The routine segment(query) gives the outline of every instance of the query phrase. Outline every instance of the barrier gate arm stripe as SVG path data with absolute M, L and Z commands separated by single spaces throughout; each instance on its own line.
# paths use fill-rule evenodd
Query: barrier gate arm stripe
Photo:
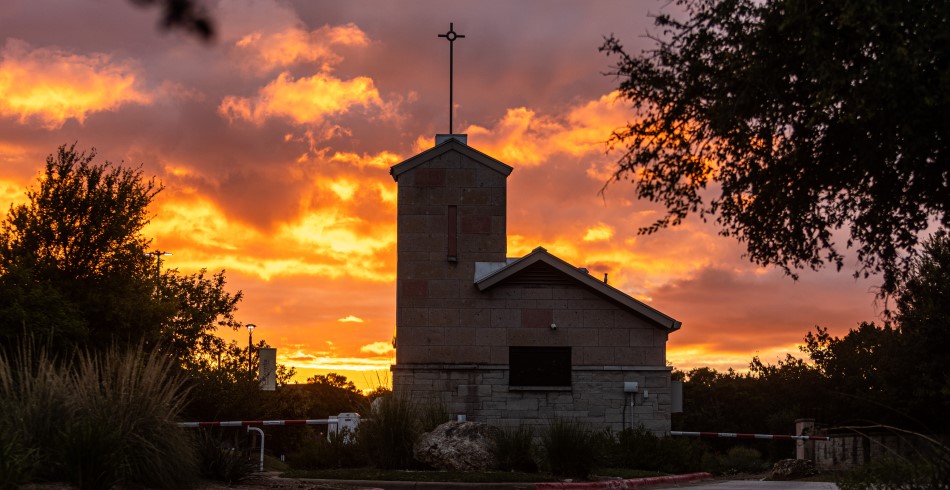
M 670 435 L 677 436 L 708 437 L 751 439 L 782 440 L 809 440 L 826 441 L 831 440 L 826 436 L 788 435 L 766 434 L 737 433 L 719 432 L 700 432 L 678 431 L 670 431 Z
M 319 425 L 338 424 L 339 420 L 323 419 L 307 419 L 305 420 L 259 420 L 237 421 L 188 422 L 181 422 L 177 423 L 177 427 L 188 428 L 213 427 L 232 427 L 255 426 L 282 426 L 305 425 Z

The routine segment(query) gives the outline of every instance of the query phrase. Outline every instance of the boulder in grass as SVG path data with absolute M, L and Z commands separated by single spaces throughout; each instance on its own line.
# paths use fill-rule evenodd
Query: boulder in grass
M 772 481 L 783 481 L 794 480 L 814 475 L 818 472 L 817 471 L 813 462 L 809 460 L 789 459 L 784 459 L 775 463 L 765 480 Z
M 439 469 L 454 471 L 487 471 L 496 468 L 497 462 L 493 452 L 495 434 L 499 429 L 480 422 L 462 422 L 451 421 L 442 424 L 431 431 L 422 435 L 413 446 L 414 457 L 419 461 Z

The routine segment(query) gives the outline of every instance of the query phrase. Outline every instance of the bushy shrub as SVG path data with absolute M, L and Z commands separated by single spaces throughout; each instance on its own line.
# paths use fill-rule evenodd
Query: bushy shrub
M 523 424 L 513 427 L 504 427 L 495 432 L 494 443 L 494 452 L 501 471 L 537 472 L 538 467 L 534 457 L 534 445 L 533 441 L 534 435 L 532 428 Z
M 754 449 L 741 446 L 733 446 L 725 455 L 719 454 L 707 453 L 703 455 L 702 462 L 702 469 L 711 473 L 718 474 L 729 474 L 758 472 L 767 469 L 768 465 L 763 460 L 760 452 Z
M 413 445 L 416 439 L 421 433 L 420 424 L 416 415 L 416 405 L 408 397 L 393 395 L 377 399 L 373 404 L 370 417 L 362 422 L 357 433 L 357 439 L 370 461 L 381 469 L 409 469 L 413 464 Z
M 668 473 L 679 473 L 699 470 L 704 449 L 700 443 L 689 439 L 673 437 L 659 437 L 641 426 L 635 429 L 626 429 L 616 434 L 613 440 L 614 444 L 607 459 L 611 466 Z
M 909 490 L 926 489 L 943 489 L 950 488 L 950 446 L 938 439 L 912 431 L 891 427 L 881 427 L 901 436 L 902 443 L 909 446 L 911 450 L 903 449 L 899 447 L 887 447 L 890 457 L 862 465 L 840 475 L 837 484 L 842 490 L 893 489 Z
M 599 455 L 597 440 L 595 436 L 586 425 L 572 419 L 555 418 L 541 433 L 541 447 L 546 463 L 553 474 L 559 476 L 567 476 L 575 478 L 586 478 L 590 475 L 598 461 Z
M 886 459 L 858 466 L 847 472 L 840 475 L 836 483 L 841 490 L 899 489 L 904 490 L 915 490 L 947 488 L 948 476 L 945 471 L 941 476 L 933 462 L 927 461 L 912 461 L 901 459 Z
M 203 430 L 196 436 L 197 442 L 198 469 L 202 477 L 230 484 L 237 483 L 245 479 L 257 469 L 257 463 L 248 457 L 247 453 L 239 448 L 224 447 L 221 441 L 210 431 Z
M 357 442 L 355 435 L 350 433 L 349 429 L 344 428 L 339 431 L 334 432 L 325 437 L 321 434 L 312 435 L 294 452 L 290 454 L 289 462 L 296 469 L 318 469 L 358 467 L 364 464 L 366 460 L 362 445 Z

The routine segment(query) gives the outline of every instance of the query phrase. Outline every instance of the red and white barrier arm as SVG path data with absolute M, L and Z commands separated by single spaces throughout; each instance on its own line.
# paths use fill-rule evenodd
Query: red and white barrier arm
M 809 440 L 828 441 L 830 437 L 824 436 L 811 436 L 803 435 L 799 436 L 791 435 L 761 434 L 736 433 L 714 432 L 697 432 L 671 431 L 669 435 L 678 436 L 707 437 L 729 438 L 750 439 L 781 440 Z
M 241 421 L 225 421 L 203 422 L 179 422 L 177 425 L 184 428 L 216 427 L 234 427 L 257 426 L 285 426 L 308 425 L 320 425 L 337 424 L 338 420 L 322 419 L 308 419 L 306 420 L 263 420 Z

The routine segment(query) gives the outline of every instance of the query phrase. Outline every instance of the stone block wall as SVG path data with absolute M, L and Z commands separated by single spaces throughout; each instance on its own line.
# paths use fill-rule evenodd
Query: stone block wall
M 467 420 L 483 422 L 498 426 L 515 426 L 523 424 L 540 429 L 556 418 L 569 418 L 588 424 L 594 429 L 607 428 L 618 431 L 626 427 L 642 426 L 659 435 L 667 433 L 670 429 L 671 397 L 669 368 L 605 367 L 599 368 L 573 368 L 571 387 L 533 391 L 508 386 L 508 366 L 442 365 L 432 364 L 427 365 L 393 365 L 393 385 L 401 395 L 408 396 L 419 402 L 430 400 L 445 403 L 452 415 L 464 414 Z M 635 395 L 635 406 L 631 409 L 629 396 L 622 391 L 624 381 L 638 381 L 641 391 Z M 643 399 L 643 389 L 649 390 L 649 398 Z
M 473 284 L 476 261 L 504 262 L 506 254 L 506 176 L 459 152 L 450 151 L 439 155 L 398 177 L 397 270 L 397 363 L 442 362 L 486 363 L 491 359 L 491 348 L 476 346 L 475 326 L 482 325 L 488 310 L 480 307 L 481 296 Z M 454 208 L 455 218 L 456 256 L 449 258 L 450 206 Z

